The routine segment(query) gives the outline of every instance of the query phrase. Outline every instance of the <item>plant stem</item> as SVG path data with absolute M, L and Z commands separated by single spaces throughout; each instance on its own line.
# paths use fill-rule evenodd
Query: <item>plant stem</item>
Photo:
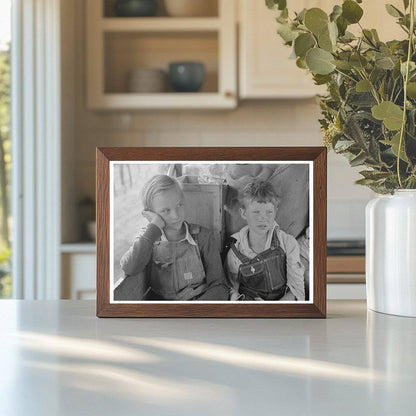
M 400 88 L 395 97 L 393 101 L 395 104 L 398 99 L 403 89 L 404 88 Z
M 372 46 L 374 50 L 378 51 L 377 47 L 369 37 L 365 34 L 364 29 L 360 23 L 361 22 L 357 22 L 359 27 L 360 27 L 361 31 L 363 35 L 367 41 L 367 43 L 371 45 Z
M 408 28 L 406 28 L 401 25 L 399 25 L 400 28 L 404 31 L 405 31 L 406 34 L 409 35 L 409 31 L 406 29 Z
M 390 97 L 389 98 L 389 99 L 391 102 L 394 96 L 394 91 L 396 87 L 397 80 L 395 78 L 393 85 Z
M 374 97 L 378 105 L 379 103 L 380 105 L 380 101 L 378 95 L 378 94 L 373 84 L 369 78 L 363 67 L 362 66 L 362 71 L 360 71 L 361 76 L 366 80 L 368 81 L 371 87 L 373 97 Z
M 356 83 L 357 83 L 357 80 L 341 71 L 337 68 L 335 68 L 335 71 L 343 75 L 351 80 Z
M 402 124 L 400 132 L 400 136 L 398 152 L 397 161 L 397 173 L 399 185 L 402 189 L 402 183 L 400 171 L 400 159 L 402 152 L 402 148 L 403 144 L 404 134 L 406 123 L 407 92 L 407 85 L 409 77 L 409 70 L 412 52 L 413 46 L 414 24 L 414 0 L 410 0 L 410 26 L 408 42 L 408 51 L 406 65 L 406 71 L 404 79 L 404 107 L 403 111 Z

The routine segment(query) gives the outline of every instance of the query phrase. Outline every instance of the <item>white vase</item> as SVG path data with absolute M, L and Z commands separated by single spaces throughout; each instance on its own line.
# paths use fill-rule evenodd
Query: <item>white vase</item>
M 394 195 L 380 196 L 370 201 L 366 208 L 366 276 L 367 304 L 369 309 L 379 312 L 396 315 L 416 317 L 416 190 L 397 190 Z

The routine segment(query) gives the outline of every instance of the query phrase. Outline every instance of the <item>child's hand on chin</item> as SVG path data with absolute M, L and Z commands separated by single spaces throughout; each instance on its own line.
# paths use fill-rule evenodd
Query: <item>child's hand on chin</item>
M 232 292 L 230 297 L 230 301 L 236 301 L 240 300 L 241 296 L 238 292 Z
M 165 226 L 165 223 L 163 219 L 157 214 L 153 212 L 148 210 L 143 210 L 142 213 L 143 217 L 144 217 L 151 223 L 155 225 L 162 230 Z

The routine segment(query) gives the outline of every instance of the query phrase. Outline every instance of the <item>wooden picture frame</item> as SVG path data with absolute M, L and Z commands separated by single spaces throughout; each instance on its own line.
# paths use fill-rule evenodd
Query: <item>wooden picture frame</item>
M 97 297 L 96 312 L 98 317 L 164 317 L 257 318 L 326 318 L 326 250 L 327 202 L 326 190 L 327 182 L 327 149 L 323 147 L 196 147 L 188 148 L 130 147 L 128 148 L 97 148 L 96 154 L 97 246 Z M 300 164 L 308 165 L 309 209 L 308 225 L 311 229 L 310 248 L 310 273 L 312 277 L 309 299 L 302 302 L 236 301 L 136 301 L 130 300 L 122 301 L 114 300 L 114 276 L 111 278 L 114 264 L 113 243 L 115 232 L 113 226 L 114 208 L 112 204 L 113 192 L 113 177 L 114 165 L 135 163 L 143 165 L 147 163 L 162 164 L 163 162 L 184 164 L 232 164 L 237 167 L 256 163 L 261 165 L 274 164 L 282 166 Z

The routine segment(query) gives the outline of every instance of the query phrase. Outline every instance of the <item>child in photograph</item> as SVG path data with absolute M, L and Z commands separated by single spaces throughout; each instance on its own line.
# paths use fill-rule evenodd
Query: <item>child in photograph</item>
M 148 180 L 143 189 L 142 194 L 144 210 L 142 214 L 149 222 L 136 239 L 130 248 L 121 259 L 121 267 L 127 276 L 135 275 L 146 269 L 148 273 L 152 292 L 152 298 L 166 300 L 186 301 L 191 300 L 229 300 L 229 292 L 221 262 L 220 255 L 211 231 L 201 226 L 194 224 L 190 224 L 185 221 L 185 204 L 183 191 L 179 181 L 167 175 L 156 175 Z
M 240 196 L 240 214 L 247 223 L 240 231 L 232 235 L 233 240 L 226 258 L 226 265 L 229 281 L 231 285 L 231 300 L 278 300 L 285 301 L 296 300 L 301 301 L 305 300 L 304 277 L 304 267 L 300 260 L 299 247 L 295 238 L 281 230 L 275 220 L 279 199 L 271 183 L 263 181 L 253 181 L 244 187 Z

